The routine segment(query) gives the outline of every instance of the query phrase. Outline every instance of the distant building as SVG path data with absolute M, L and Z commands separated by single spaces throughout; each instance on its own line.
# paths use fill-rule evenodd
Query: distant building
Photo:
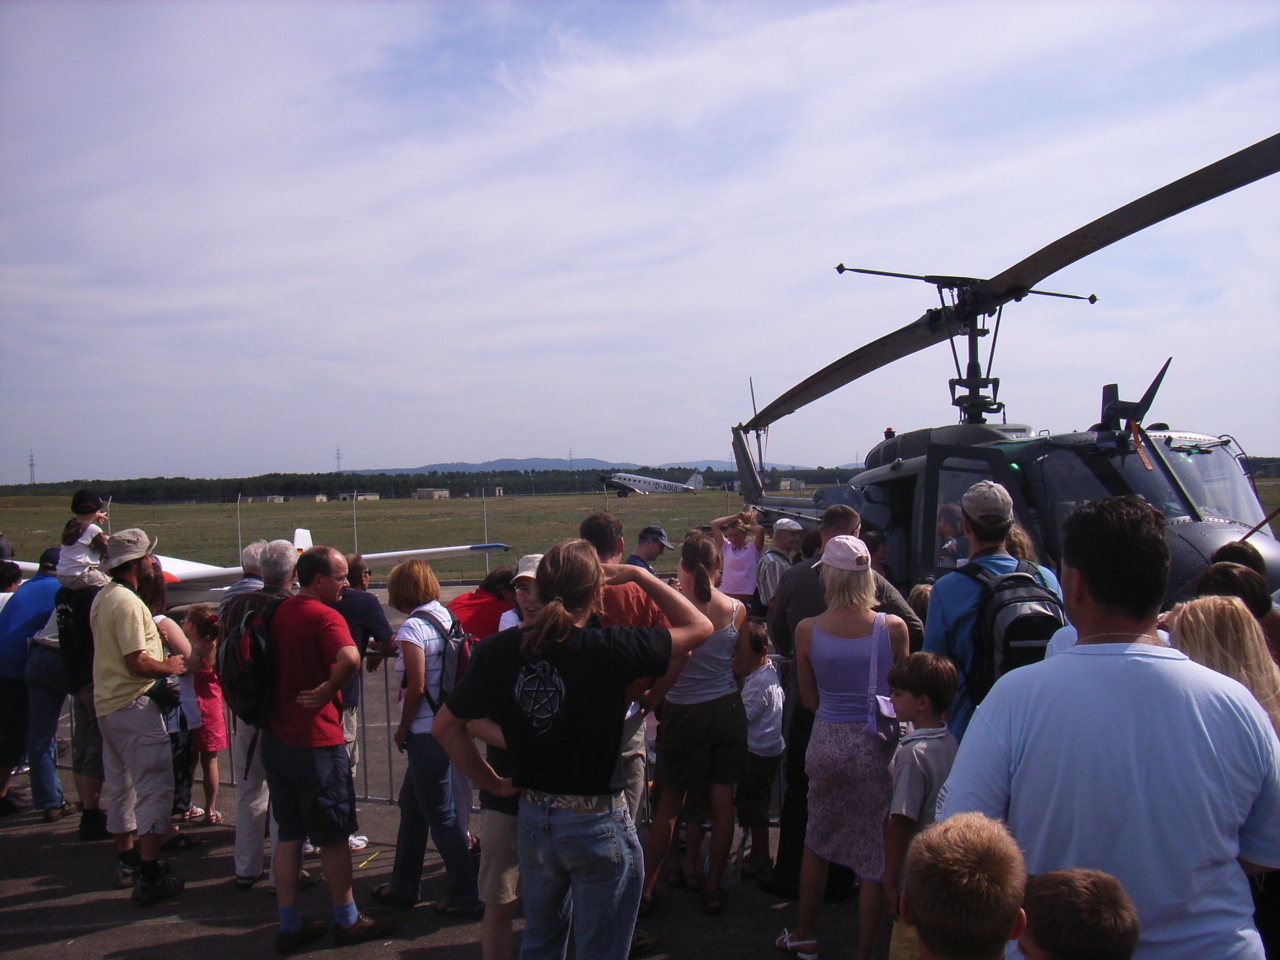
M 294 501 L 317 502 L 328 502 L 328 497 L 324 494 L 310 494 L 306 495 L 297 495 L 291 498 Z
M 418 488 L 413 493 L 412 498 L 418 500 L 440 500 L 449 498 L 451 492 L 446 488 Z
M 285 497 L 281 495 L 269 495 L 264 499 L 269 503 L 285 503 Z
M 350 501 L 354 499 L 357 501 L 373 501 L 380 500 L 380 494 L 376 492 L 354 492 L 352 493 L 343 493 L 339 495 L 340 501 Z
M 805 481 L 793 478 L 782 478 L 779 483 L 779 489 L 789 491 L 799 491 L 805 489 Z

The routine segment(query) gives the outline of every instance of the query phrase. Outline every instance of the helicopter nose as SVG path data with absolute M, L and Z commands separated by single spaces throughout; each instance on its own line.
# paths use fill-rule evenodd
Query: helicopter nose
M 1206 522 L 1189 521 L 1169 524 L 1166 531 L 1171 553 L 1169 596 L 1175 600 L 1185 600 L 1194 596 L 1194 581 L 1208 564 L 1212 553 L 1225 543 L 1240 540 L 1250 529 L 1241 523 L 1220 521 Z M 1260 530 L 1247 541 L 1257 548 L 1266 562 L 1270 587 L 1273 591 L 1280 588 L 1280 544 Z

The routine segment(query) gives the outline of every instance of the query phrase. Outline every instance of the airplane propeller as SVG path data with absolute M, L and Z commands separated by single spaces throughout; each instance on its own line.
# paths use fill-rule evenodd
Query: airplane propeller
M 788 414 L 881 367 L 966 331 L 974 338 L 978 318 L 995 314 L 1005 304 L 1035 293 L 1096 301 L 1096 297 L 1082 297 L 1033 290 L 1036 284 L 1069 265 L 1139 231 L 1217 197 L 1280 171 L 1280 134 L 1277 134 L 1137 199 L 1059 239 L 990 279 L 900 274 L 836 266 L 837 272 L 857 272 L 922 280 L 956 292 L 956 303 L 927 311 L 920 318 L 844 356 L 788 390 L 739 428 L 759 431 Z M 976 338 L 971 346 L 971 368 L 976 360 Z M 973 408 L 979 418 L 982 409 L 979 404 Z

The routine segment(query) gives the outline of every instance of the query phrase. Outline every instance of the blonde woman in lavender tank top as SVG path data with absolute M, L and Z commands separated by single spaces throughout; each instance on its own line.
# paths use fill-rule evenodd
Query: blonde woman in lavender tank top
M 852 868 L 860 879 L 858 960 L 872 960 L 885 912 L 882 878 L 884 862 L 884 828 L 893 786 L 889 769 L 893 746 L 863 730 L 869 718 L 871 687 L 877 695 L 889 695 L 887 674 L 893 664 L 909 655 L 908 627 L 899 617 L 875 613 L 875 581 L 866 544 L 852 536 L 838 536 L 828 542 L 819 561 L 828 611 L 798 624 L 795 631 L 797 681 L 803 703 L 817 714 L 806 758 L 809 815 L 801 872 L 801 892 L 798 928 L 777 938 L 776 947 L 806 956 L 817 956 L 815 924 L 831 861 Z

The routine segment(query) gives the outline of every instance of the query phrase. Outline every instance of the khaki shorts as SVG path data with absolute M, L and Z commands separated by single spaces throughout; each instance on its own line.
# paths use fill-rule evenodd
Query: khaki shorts
M 498 906 L 513 902 L 519 896 L 520 874 L 518 851 L 518 817 L 484 808 L 481 812 L 481 835 L 482 849 L 478 880 L 480 898 L 483 903 Z
M 103 753 L 103 742 L 94 700 L 94 688 L 91 682 L 71 695 L 74 718 L 74 728 L 72 734 L 72 773 L 96 780 L 104 780 Z
M 165 834 L 170 826 L 175 787 L 172 750 L 163 715 L 152 700 L 144 695 L 115 712 L 99 718 L 103 741 L 104 785 L 103 797 L 108 815 L 107 829 L 112 833 Z

